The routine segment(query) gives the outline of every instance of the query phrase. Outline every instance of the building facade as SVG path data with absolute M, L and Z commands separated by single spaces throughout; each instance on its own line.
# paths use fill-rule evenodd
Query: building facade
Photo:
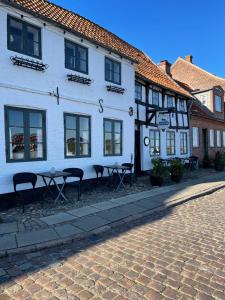
M 135 63 L 133 58 L 108 48 L 107 42 L 104 47 L 87 39 L 82 38 L 71 31 L 66 31 L 42 17 L 33 16 L 34 10 L 32 6 L 28 9 L 20 4 L 12 6 L 3 1 L 0 10 L 0 21 L 1 31 L 0 44 L 1 58 L 0 90 L 1 100 L 0 111 L 1 125 L 1 137 L 0 158 L 2 171 L 0 177 L 0 194 L 13 192 L 12 177 L 14 173 L 27 171 L 34 172 L 48 171 L 53 167 L 60 170 L 69 167 L 75 167 L 84 169 L 85 179 L 96 177 L 93 168 L 94 164 L 109 164 L 129 162 L 134 154 L 134 117 L 128 113 L 133 104 L 135 69 Z M 38 186 L 44 185 L 40 180 Z
M 186 59 L 178 58 L 176 62 L 172 66 L 171 71 L 173 78 L 188 90 L 195 98 L 190 109 L 191 140 L 191 149 L 192 155 L 198 156 L 200 163 L 206 158 L 207 159 L 213 160 L 217 151 L 225 152 L 225 127 L 224 100 L 225 79 L 216 76 L 200 68 L 193 63 L 193 57 L 189 54 Z

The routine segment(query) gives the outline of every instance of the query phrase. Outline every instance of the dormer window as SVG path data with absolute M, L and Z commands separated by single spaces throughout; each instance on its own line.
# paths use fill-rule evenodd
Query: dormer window
M 88 50 L 87 48 L 80 45 L 67 40 L 65 40 L 65 67 L 68 69 L 76 71 L 81 73 L 88 74 Z
M 121 85 L 121 63 L 111 59 L 107 57 L 105 59 L 105 80 L 112 83 L 116 84 Z
M 8 50 L 14 51 L 23 54 L 36 58 L 41 59 L 41 29 L 22 20 L 9 16 L 8 17 Z
M 222 110 L 222 104 L 221 106 L 222 101 L 221 97 L 217 95 L 215 95 L 214 100 L 214 104 L 215 112 L 221 112 Z

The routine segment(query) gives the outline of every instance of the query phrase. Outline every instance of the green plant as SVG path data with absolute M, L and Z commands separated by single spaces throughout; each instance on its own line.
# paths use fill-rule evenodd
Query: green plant
M 152 164 L 153 166 L 151 174 L 152 175 L 156 177 L 163 177 L 167 175 L 168 173 L 168 171 L 164 164 L 162 160 L 158 158 L 154 158 L 156 159 L 152 159 Z
M 178 181 L 182 178 L 184 170 L 184 166 L 183 166 L 181 161 L 179 159 L 175 159 L 171 161 L 170 172 L 171 177 L 174 181 Z
M 220 171 L 224 170 L 225 164 L 225 155 L 221 153 L 218 150 L 215 157 L 214 165 L 215 163 L 215 169 L 219 171 Z

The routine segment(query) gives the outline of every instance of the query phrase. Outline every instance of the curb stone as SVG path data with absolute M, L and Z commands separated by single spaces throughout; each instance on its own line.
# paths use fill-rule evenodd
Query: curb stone
M 61 238 L 54 240 L 48 241 L 34 245 L 24 247 L 16 248 L 4 251 L 0 251 L 0 258 L 13 255 L 22 254 L 32 253 L 43 249 L 47 249 L 52 247 L 57 246 L 68 244 L 75 242 L 81 241 L 99 234 L 110 232 L 111 230 L 139 219 L 143 217 L 149 216 L 155 213 L 159 213 L 160 212 L 176 206 L 181 205 L 189 201 L 209 195 L 223 188 L 225 188 L 225 184 L 220 184 L 215 187 L 202 191 L 192 196 L 182 197 L 178 199 L 173 200 L 170 202 L 148 210 L 142 213 L 135 214 L 114 222 L 108 224 L 92 230 L 87 232 L 83 232 L 79 234 L 65 238 Z

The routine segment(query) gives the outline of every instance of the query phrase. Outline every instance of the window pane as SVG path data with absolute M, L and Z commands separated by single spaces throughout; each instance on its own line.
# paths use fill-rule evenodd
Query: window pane
M 117 143 L 115 145 L 115 154 L 117 155 L 121 154 L 121 144 Z
M 72 140 L 75 141 L 76 139 L 76 131 L 72 130 L 66 130 L 66 142 L 68 142 Z
M 158 107 L 159 103 L 159 93 L 154 91 L 152 93 L 152 103 L 153 105 L 157 105 Z
M 89 144 L 85 143 L 81 143 L 80 146 L 80 156 L 85 156 L 89 155 Z
M 9 148 L 10 154 L 10 159 L 16 160 L 23 159 L 24 159 L 24 144 L 11 144 L 10 142 L 10 150 Z
M 36 128 L 31 128 L 30 131 L 30 142 L 33 143 L 38 143 L 42 142 L 42 129 Z
M 10 49 L 13 49 L 21 52 L 23 49 L 23 44 L 22 27 L 22 23 L 16 20 L 12 19 L 10 19 L 9 32 L 9 41 Z
M 112 122 L 108 121 L 105 121 L 105 132 L 112 132 Z
M 66 116 L 66 129 L 72 129 L 76 130 L 76 117 L 72 116 Z
M 85 72 L 86 73 L 88 68 L 87 67 L 87 49 L 78 46 L 77 49 L 77 70 L 83 72 Z
M 43 158 L 44 154 L 43 156 L 43 144 L 41 144 L 31 143 L 30 146 L 30 159 L 36 159 Z
M 80 143 L 89 143 L 89 131 L 81 131 L 80 134 Z
M 105 133 L 105 154 L 111 154 L 113 153 L 112 144 L 112 134 L 110 133 Z
M 27 41 L 26 39 L 27 47 L 26 52 L 31 55 L 38 56 L 40 56 L 39 49 L 39 33 L 40 31 L 36 28 L 32 26 L 27 26 Z
M 9 130 L 9 141 L 14 144 L 23 143 L 24 143 L 24 129 L 22 128 L 14 127 L 10 127 Z
M 74 141 L 75 140 L 71 140 L 67 143 L 66 144 L 66 156 L 76 156 L 76 145 Z
M 11 111 L 10 109 L 9 114 L 9 126 L 14 126 L 23 127 L 24 122 L 23 113 L 24 112 L 18 111 Z
M 120 143 L 121 135 L 122 134 L 115 133 L 115 143 Z
M 114 129 L 116 133 L 120 133 L 121 131 L 121 123 L 119 122 L 115 122 L 114 125 Z
M 112 75 L 112 62 L 108 59 L 106 59 L 105 62 L 105 72 L 106 80 L 111 81 L 113 80 Z
M 171 96 L 167 96 L 167 107 L 169 108 L 173 107 L 173 97 Z
M 114 82 L 119 84 L 120 82 L 120 74 L 118 73 L 114 73 L 114 79 L 113 80 Z
M 87 118 L 80 117 L 80 130 L 89 130 L 89 119 Z
M 75 69 L 75 49 L 74 45 L 68 42 L 66 42 L 65 49 L 65 54 L 66 58 L 65 56 L 66 66 L 68 68 Z
M 30 123 L 30 127 L 37 127 L 41 128 L 42 126 L 42 114 L 40 113 L 30 113 L 29 116 Z

